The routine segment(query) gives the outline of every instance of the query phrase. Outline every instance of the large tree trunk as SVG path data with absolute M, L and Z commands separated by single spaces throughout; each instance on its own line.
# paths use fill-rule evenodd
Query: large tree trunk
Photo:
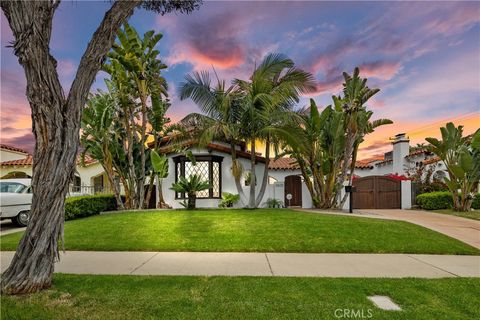
M 238 193 L 240 197 L 240 200 L 245 207 L 248 204 L 240 179 L 243 172 L 239 169 L 240 163 L 239 165 L 238 160 L 236 154 L 235 144 L 232 143 L 231 146 L 232 168 L 231 167 L 232 174 L 234 177 L 235 183 L 237 190 Z
M 14 51 L 24 69 L 27 81 L 27 97 L 31 106 L 33 131 L 36 140 L 32 180 L 33 196 L 30 221 L 10 265 L 2 275 L 1 286 L 2 293 L 13 294 L 34 292 L 50 286 L 55 261 L 59 259 L 58 244 L 63 237 L 64 203 L 69 184 L 73 176 L 79 142 L 79 132 L 82 108 L 86 101 L 91 84 L 115 38 L 116 32 L 123 22 L 132 14 L 135 7 L 140 2 L 117 2 L 113 4 L 95 33 L 84 54 L 67 100 L 65 99 L 56 68 L 56 60 L 50 55 L 49 48 L 53 16 L 60 1 L 1 1 L 1 7 L 8 21 L 15 38 Z
M 266 142 L 265 163 L 263 175 L 262 180 L 262 184 L 258 195 L 255 204 L 256 208 L 260 205 L 265 193 L 267 184 L 268 184 L 269 163 L 270 159 L 269 157 L 270 153 L 270 143 L 268 139 Z
M 146 136 L 147 114 L 147 103 L 145 98 L 142 93 L 141 99 L 142 111 L 141 137 L 140 140 L 141 145 L 140 148 L 141 156 L 140 173 L 140 177 L 138 177 L 139 190 L 139 198 L 138 209 L 143 209 L 145 202 L 145 177 L 146 173 L 145 164 L 146 160 L 145 147 Z
M 357 133 L 349 127 L 346 134 L 346 140 L 345 151 L 341 167 L 340 173 L 337 180 L 336 184 L 334 187 L 334 196 L 335 198 L 333 204 L 338 207 L 340 203 L 338 198 L 340 190 L 343 186 L 343 182 L 344 182 L 347 175 L 348 168 L 350 167 L 355 142 Z
M 117 205 L 117 209 L 120 210 L 124 210 L 125 208 L 123 202 L 121 198 L 119 187 L 116 182 L 114 172 L 112 166 L 107 161 L 103 167 L 107 175 L 107 177 L 111 186 L 113 190 Z
M 252 139 L 251 144 L 251 149 L 250 168 L 251 170 L 250 175 L 251 179 L 250 180 L 250 185 L 249 204 L 249 208 L 253 209 L 255 206 L 256 199 L 255 198 L 256 181 L 255 164 L 256 160 L 255 147 L 255 139 Z

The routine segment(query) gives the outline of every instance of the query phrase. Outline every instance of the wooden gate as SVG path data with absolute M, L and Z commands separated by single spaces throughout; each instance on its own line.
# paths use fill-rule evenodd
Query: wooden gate
M 357 188 L 353 195 L 353 209 L 401 209 L 401 182 L 386 176 L 368 176 L 353 180 L 353 186 Z
M 285 179 L 284 190 L 284 196 L 285 194 L 284 202 L 285 206 L 302 206 L 302 185 L 301 176 L 292 175 L 291 176 L 287 176 Z M 288 200 L 287 198 L 287 194 L 291 194 L 292 195 L 292 199 Z

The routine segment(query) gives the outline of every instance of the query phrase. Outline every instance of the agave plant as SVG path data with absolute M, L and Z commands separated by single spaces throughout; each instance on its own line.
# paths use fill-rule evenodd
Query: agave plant
M 202 180 L 200 176 L 196 174 L 192 174 L 189 178 L 181 177 L 178 182 L 174 183 L 170 189 L 176 191 L 174 192 L 185 194 L 187 197 L 187 201 L 186 208 L 190 210 L 196 208 L 196 197 L 197 199 L 196 193 L 210 188 L 210 184 L 207 182 Z

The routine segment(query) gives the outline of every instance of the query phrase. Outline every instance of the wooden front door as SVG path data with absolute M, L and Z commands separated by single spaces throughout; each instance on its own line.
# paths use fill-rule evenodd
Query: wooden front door
M 292 175 L 291 176 L 287 176 L 285 179 L 284 190 L 284 202 L 285 206 L 302 206 L 302 185 L 301 176 Z M 292 197 L 289 201 L 287 198 L 288 193 L 292 195 Z
M 383 176 L 369 176 L 353 180 L 353 186 L 357 188 L 353 195 L 353 209 L 397 209 L 401 208 L 401 182 L 392 178 Z

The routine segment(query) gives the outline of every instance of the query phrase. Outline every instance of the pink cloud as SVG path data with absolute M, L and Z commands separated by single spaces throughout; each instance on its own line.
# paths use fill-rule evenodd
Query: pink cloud
M 57 71 L 60 77 L 69 77 L 73 76 L 77 68 L 75 63 L 71 60 L 67 59 L 62 59 L 57 62 Z
M 377 78 L 383 80 L 389 80 L 393 78 L 397 74 L 401 68 L 400 62 L 374 61 L 376 62 L 364 63 L 359 66 L 360 70 L 360 74 L 364 77 L 368 77 Z

